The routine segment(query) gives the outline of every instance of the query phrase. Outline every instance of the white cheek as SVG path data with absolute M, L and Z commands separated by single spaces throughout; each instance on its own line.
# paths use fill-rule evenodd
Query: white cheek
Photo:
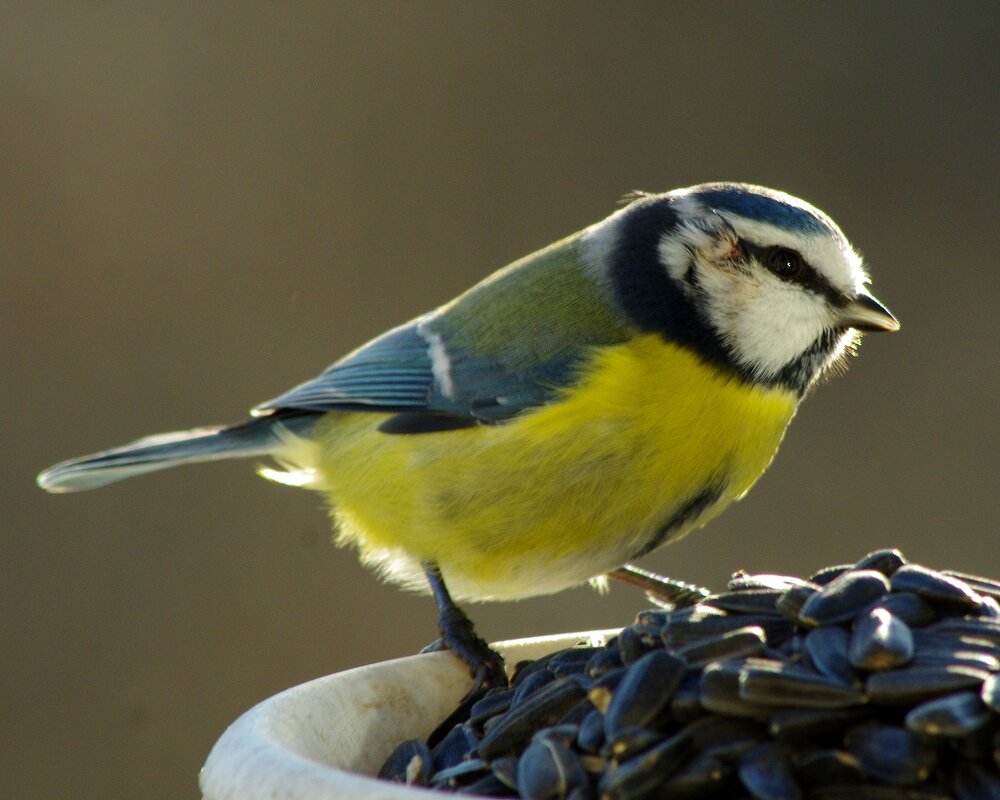
M 714 324 L 739 362 L 762 379 L 770 378 L 811 346 L 830 323 L 830 312 L 823 298 L 765 275 L 759 282 L 750 282 L 746 276 L 732 276 L 712 270 L 702 275 L 702 282 L 710 297 L 716 298 L 709 309 Z
M 790 287 L 782 292 L 767 292 L 750 305 L 739 319 L 741 329 L 738 333 L 747 361 L 758 365 L 763 375 L 772 375 L 805 351 L 821 336 L 826 326 L 828 314 L 826 303 L 819 297 Z

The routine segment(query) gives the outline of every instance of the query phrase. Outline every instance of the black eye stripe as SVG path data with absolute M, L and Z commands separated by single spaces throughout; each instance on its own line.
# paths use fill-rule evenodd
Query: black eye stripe
M 739 246 L 741 252 L 746 259 L 752 257 L 767 269 L 784 281 L 796 284 L 807 290 L 825 298 L 834 305 L 844 305 L 845 299 L 840 291 L 836 290 L 800 253 L 790 248 L 779 246 L 762 246 L 740 239 Z M 801 260 L 801 268 L 793 275 L 785 276 L 770 270 L 768 266 L 775 255 L 784 251 L 793 254 Z

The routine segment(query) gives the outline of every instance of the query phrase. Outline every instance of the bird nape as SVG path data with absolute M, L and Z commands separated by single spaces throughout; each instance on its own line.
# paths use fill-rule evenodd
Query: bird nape
M 748 491 L 769 464 L 799 403 L 821 375 L 855 351 L 862 331 L 897 331 L 898 321 L 869 293 L 860 258 L 836 224 L 816 207 L 781 192 L 742 183 L 711 183 L 659 194 L 642 194 L 607 218 L 507 266 L 441 307 L 383 334 L 338 360 L 318 376 L 253 409 L 250 420 L 234 425 L 163 434 L 52 467 L 37 476 L 41 488 L 69 493 L 179 464 L 230 458 L 271 456 L 281 468 L 260 470 L 265 477 L 322 492 L 329 501 L 339 544 L 350 544 L 385 578 L 435 595 L 443 641 L 487 684 L 505 681 L 502 665 L 452 599 L 505 600 L 554 592 L 609 574 L 635 579 L 622 565 L 703 525 Z

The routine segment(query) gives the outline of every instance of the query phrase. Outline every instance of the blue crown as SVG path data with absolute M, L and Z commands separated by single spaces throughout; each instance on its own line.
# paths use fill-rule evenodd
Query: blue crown
M 789 230 L 806 233 L 815 233 L 836 234 L 836 229 L 822 216 L 815 212 L 789 204 L 761 189 L 734 184 L 716 184 L 694 193 L 694 196 L 707 207 L 730 212 L 746 218 L 768 223 Z

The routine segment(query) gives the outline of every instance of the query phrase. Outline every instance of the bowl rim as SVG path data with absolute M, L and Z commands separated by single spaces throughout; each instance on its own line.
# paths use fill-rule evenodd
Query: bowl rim
M 355 749 L 380 713 L 390 720 L 394 715 L 422 715 L 430 719 L 420 720 L 424 737 L 455 707 L 472 683 L 464 664 L 446 650 L 378 662 L 327 675 L 290 688 L 261 701 L 237 718 L 215 743 L 198 777 L 204 800 L 333 800 L 340 797 L 361 800 L 440 800 L 441 792 L 378 780 L 371 776 L 391 750 L 383 754 L 377 745 L 362 758 Z M 619 628 L 538 636 L 493 643 L 510 666 L 524 659 L 535 659 L 578 643 L 600 645 L 619 632 Z M 372 703 L 380 700 L 380 690 L 392 707 L 376 708 Z M 346 710 L 354 712 L 355 719 L 343 717 L 344 704 L 357 703 Z M 395 739 L 395 744 L 412 737 L 404 734 Z M 396 678 L 407 675 L 406 689 Z

